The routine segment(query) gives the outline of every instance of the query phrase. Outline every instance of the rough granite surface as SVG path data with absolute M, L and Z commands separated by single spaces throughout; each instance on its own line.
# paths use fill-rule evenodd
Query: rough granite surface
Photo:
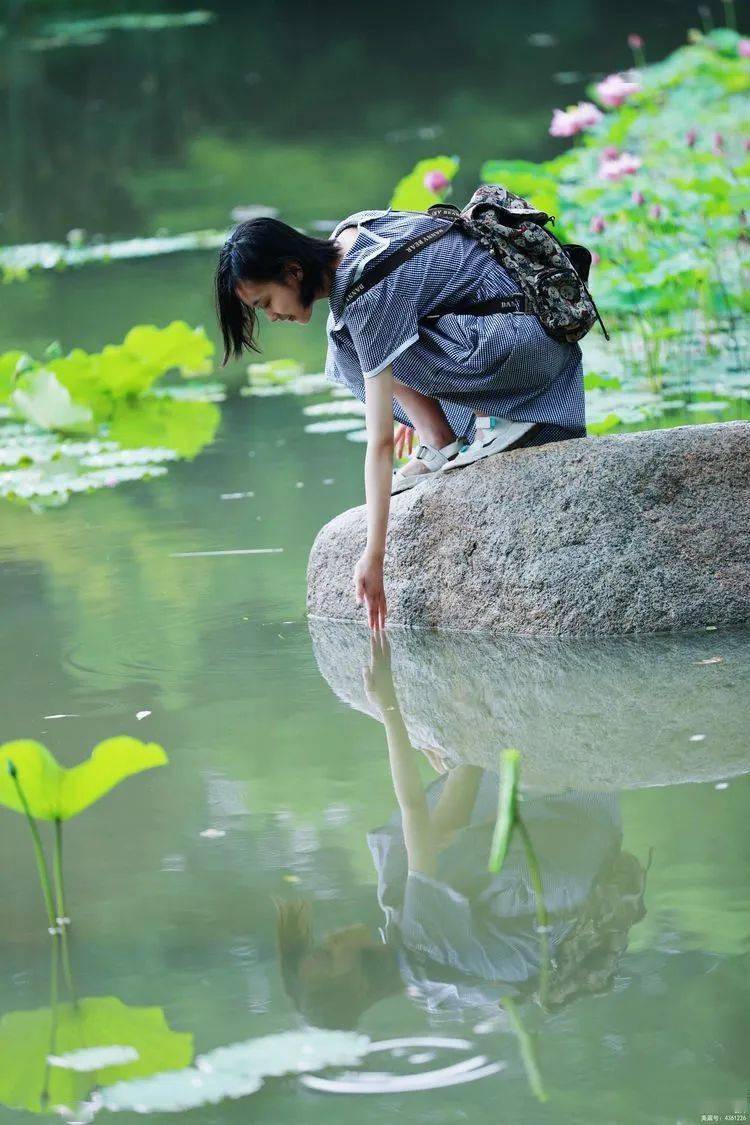
M 750 696 L 750 628 L 675 635 L 564 640 L 425 630 L 390 630 L 392 683 L 411 744 L 414 748 L 439 750 L 448 766 L 467 763 L 498 771 L 501 749 L 514 746 L 522 752 L 522 780 L 525 787 L 554 792 L 571 789 L 599 791 L 725 779 L 750 771 L 750 746 L 747 735 L 747 701 Z M 309 625 L 319 669 L 340 701 L 382 722 L 382 707 L 365 690 L 363 671 L 372 661 L 368 626 L 311 619 Z
M 392 499 L 385 568 L 388 624 L 550 636 L 599 635 L 688 630 L 708 624 L 724 625 L 750 622 L 750 423 L 731 422 L 568 441 L 505 453 L 435 477 Z M 366 611 L 354 602 L 352 572 L 366 542 L 365 506 L 343 512 L 323 527 L 314 541 L 308 565 L 308 612 L 316 617 L 364 621 Z

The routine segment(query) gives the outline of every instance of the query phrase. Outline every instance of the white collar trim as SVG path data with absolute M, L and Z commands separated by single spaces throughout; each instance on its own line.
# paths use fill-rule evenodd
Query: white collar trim
M 391 240 L 378 235 L 363 225 L 371 219 L 384 216 L 391 213 L 392 208 L 386 210 L 374 210 L 358 212 L 350 216 L 337 225 L 330 236 L 331 240 L 335 240 L 344 228 L 357 224 L 357 238 L 361 233 L 374 244 L 373 250 L 362 253 L 357 262 L 356 267 L 349 281 L 354 283 L 359 279 L 366 265 L 374 258 L 382 253 L 390 246 Z M 328 319 L 327 328 L 333 331 L 339 330 L 343 324 L 343 308 L 338 320 L 334 317 L 332 309 Z

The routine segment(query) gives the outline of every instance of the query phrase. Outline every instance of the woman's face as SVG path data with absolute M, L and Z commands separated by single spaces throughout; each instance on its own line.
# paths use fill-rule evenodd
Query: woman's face
M 235 293 L 244 304 L 263 310 L 271 321 L 285 321 L 304 324 L 309 323 L 312 313 L 312 305 L 305 307 L 300 300 L 300 282 L 301 270 L 299 266 L 292 265 L 285 282 L 243 280 L 237 283 Z

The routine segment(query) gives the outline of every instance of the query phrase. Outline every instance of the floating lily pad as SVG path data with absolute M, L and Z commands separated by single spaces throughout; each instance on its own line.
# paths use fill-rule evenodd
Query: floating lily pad
M 309 1072 L 335 1065 L 341 1066 L 354 1065 L 366 1055 L 370 1039 L 358 1033 L 310 1028 L 306 1031 L 281 1033 L 220 1048 L 198 1057 L 195 1065 L 178 1071 L 164 1072 L 142 1080 L 121 1082 L 103 1089 L 90 1101 L 91 1110 L 128 1111 L 142 1113 L 179 1112 L 231 1098 L 243 1097 L 256 1091 L 262 1086 L 264 1078 Z
M 58 1105 L 74 1106 L 96 1086 L 148 1075 L 160 1068 L 186 1067 L 192 1059 L 193 1042 L 191 1033 L 174 1032 L 167 1024 L 163 1010 L 157 1007 L 129 1007 L 115 997 L 80 998 L 76 1005 L 65 1003 L 49 1008 L 7 1013 L 0 1021 L 0 1103 L 13 1109 L 39 1113 Z M 91 1061 L 91 1049 L 101 1052 L 96 1070 L 49 1064 L 48 1055 L 73 1059 L 85 1051 Z M 134 1058 L 114 1060 L 105 1053 L 114 1046 L 136 1053 Z

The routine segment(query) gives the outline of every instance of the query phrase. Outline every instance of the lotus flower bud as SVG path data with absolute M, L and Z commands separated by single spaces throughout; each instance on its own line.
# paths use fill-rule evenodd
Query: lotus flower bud
M 433 170 L 426 173 L 424 177 L 423 183 L 426 189 L 432 193 L 437 194 L 445 190 L 451 183 L 442 171 L 437 170 Z

